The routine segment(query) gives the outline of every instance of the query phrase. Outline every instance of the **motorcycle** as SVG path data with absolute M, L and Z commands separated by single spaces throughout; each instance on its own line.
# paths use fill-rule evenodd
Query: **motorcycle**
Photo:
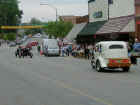
M 19 47 L 15 53 L 16 58 L 18 55 L 19 58 L 24 57 L 22 58 L 29 56 L 31 59 L 33 57 L 33 53 L 29 50 L 31 49 L 25 48 L 19 49 Z

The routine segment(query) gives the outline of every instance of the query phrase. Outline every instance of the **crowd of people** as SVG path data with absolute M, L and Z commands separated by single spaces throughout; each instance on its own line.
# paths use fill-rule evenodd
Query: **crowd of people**
M 87 59 L 91 59 L 89 58 L 93 55 L 93 51 L 94 47 L 93 45 L 69 45 L 61 47 L 61 52 L 62 56 L 66 56 L 64 55 L 69 56 L 71 56 L 69 55 L 76 57 L 80 56 L 81 57 L 85 57 Z

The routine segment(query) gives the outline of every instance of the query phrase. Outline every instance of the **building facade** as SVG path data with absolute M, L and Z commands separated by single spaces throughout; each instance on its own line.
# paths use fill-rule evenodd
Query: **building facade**
M 136 9 L 135 7 L 136 13 L 135 11 L 136 15 L 135 13 L 136 21 L 136 35 L 135 33 L 136 38 L 140 41 L 140 0 L 135 0 L 135 5 Z
M 104 1 L 109 1 L 109 17 L 112 18 L 125 16 L 134 15 L 135 13 L 135 0 L 106 0 Z
M 90 21 L 89 20 L 89 19 L 88 15 L 84 15 L 86 16 L 60 16 L 59 19 L 66 22 L 71 22 L 73 24 L 78 24 L 86 22 Z
M 105 2 L 108 0 L 89 0 L 88 3 L 89 18 L 89 22 L 93 22 L 100 21 L 108 20 L 108 2 Z
M 89 18 L 89 22 L 101 21 L 108 20 L 111 18 L 113 18 L 125 16 L 134 15 L 135 13 L 135 5 L 134 7 L 135 1 L 133 0 L 89 0 L 88 2 Z M 124 6 L 125 5 L 127 6 Z
M 76 19 L 80 16 L 60 16 L 59 19 L 66 22 L 71 22 L 72 24 L 76 24 Z
M 89 16 L 87 15 L 83 16 L 81 16 L 76 19 L 76 24 L 84 23 L 88 23 L 89 21 Z
M 89 0 L 88 3 L 88 8 L 89 22 L 80 29 L 79 27 L 80 31 L 74 36 L 77 36 L 76 39 L 78 43 L 89 43 L 87 44 L 93 43 L 93 44 L 99 41 L 113 40 L 126 41 L 130 41 L 132 38 L 132 43 L 134 42 L 135 36 L 135 0 Z M 73 34 L 72 32 L 71 36 Z M 78 26 L 75 28 L 76 29 Z M 139 22 L 140 24 L 140 21 Z
M 92 36 L 91 37 L 92 39 L 95 34 L 97 36 L 93 38 L 105 37 L 106 38 L 100 40 L 115 40 L 128 41 L 131 39 L 129 38 L 134 39 L 135 35 L 135 0 L 90 0 L 88 1 L 89 19 L 89 23 L 95 23 L 96 21 L 96 24 L 86 25 L 89 27 L 90 25 L 90 28 L 84 29 L 85 31 L 78 35 L 83 37 L 85 36 Z M 90 34 L 88 34 L 89 29 L 90 29 Z M 103 20 L 103 24 L 99 24 L 102 22 Z M 87 31 L 87 35 L 86 35 L 86 31 Z M 84 36 L 83 34 L 84 32 Z M 95 31 L 92 31 L 93 30 Z

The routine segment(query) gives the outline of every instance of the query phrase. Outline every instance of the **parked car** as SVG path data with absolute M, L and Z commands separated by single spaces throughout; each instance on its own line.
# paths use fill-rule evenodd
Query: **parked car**
M 140 58 L 140 43 L 135 43 L 133 46 L 132 53 L 131 51 L 131 56 L 138 58 Z
M 91 60 L 91 63 L 92 67 L 96 67 L 94 68 L 99 72 L 105 70 L 106 68 L 113 69 L 117 68 L 121 68 L 124 70 L 122 71 L 128 72 L 130 68 L 131 64 L 131 61 L 129 57 L 128 56 L 128 51 L 127 44 L 125 42 L 121 41 L 103 41 L 105 42 L 100 42 L 96 44 L 93 56 Z
M 16 43 L 14 42 L 10 42 L 9 45 L 9 47 L 15 47 L 16 45 Z
M 59 56 L 60 54 L 60 50 L 58 45 L 58 41 L 55 39 L 43 39 L 43 40 L 42 46 L 43 54 L 47 56 L 52 55 L 54 55 Z
M 24 47 L 32 49 L 32 47 L 31 43 L 29 43 Z
M 37 41 L 33 41 L 29 43 L 32 45 L 30 46 L 37 46 L 38 44 L 38 42 Z
M 20 40 L 16 41 L 17 46 L 18 45 L 21 45 L 23 41 L 21 40 Z

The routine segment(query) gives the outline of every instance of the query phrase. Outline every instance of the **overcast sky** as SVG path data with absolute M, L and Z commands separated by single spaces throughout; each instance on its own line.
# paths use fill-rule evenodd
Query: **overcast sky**
M 52 5 L 57 8 L 59 17 L 61 15 L 73 15 L 78 16 L 78 15 L 82 16 L 83 15 L 87 15 L 88 13 L 88 6 L 87 1 L 89 0 L 18 0 L 21 1 L 19 5 L 21 10 L 23 10 L 23 14 L 24 13 L 22 21 L 24 22 L 28 22 L 33 17 L 35 17 L 43 21 L 51 21 L 56 19 L 55 14 L 56 16 L 55 10 L 51 7 L 47 5 L 40 5 L 40 2 L 46 3 L 50 5 Z

